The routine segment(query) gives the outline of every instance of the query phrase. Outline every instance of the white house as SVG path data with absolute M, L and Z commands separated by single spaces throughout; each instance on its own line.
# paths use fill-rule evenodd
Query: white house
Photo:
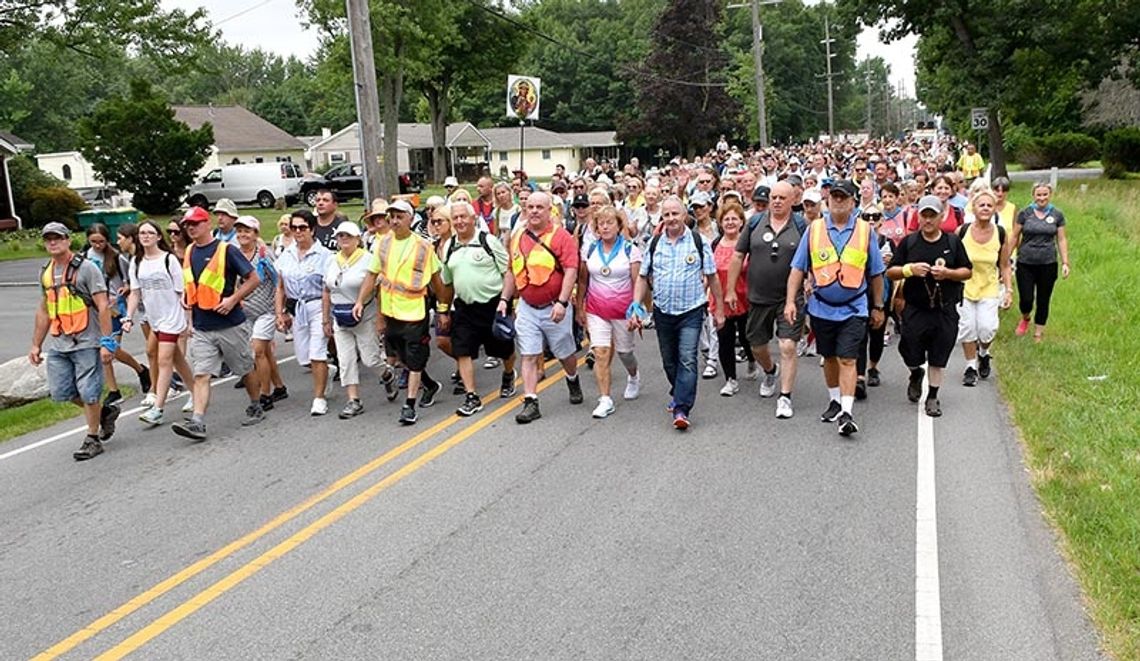
M 199 177 L 223 165 L 246 163 L 277 162 L 294 162 L 303 165 L 306 145 L 300 140 L 261 117 L 241 106 L 173 106 L 176 118 L 195 130 L 208 122 L 212 125 L 215 142 L 210 155 L 198 174 Z
M 616 131 L 568 133 L 560 133 L 537 127 L 527 126 L 521 130 L 513 127 L 480 129 L 489 140 L 491 153 L 488 162 L 492 175 L 504 177 L 520 167 L 531 177 L 549 177 L 554 173 L 556 165 L 561 164 L 569 171 L 576 171 L 587 157 L 619 159 L 621 143 L 616 139 Z
M 7 162 L 9 158 L 23 151 L 33 149 L 34 145 L 10 133 L 0 131 L 0 230 L 22 229 L 22 222 L 15 212 Z
M 448 154 L 448 172 L 457 174 L 467 166 L 473 168 L 486 160 L 490 142 L 479 129 L 468 122 L 459 122 L 447 125 L 445 146 Z M 353 123 L 334 133 L 328 132 L 325 136 L 311 143 L 306 153 L 306 160 L 311 168 L 316 169 L 348 162 L 359 162 L 361 158 L 359 127 L 357 123 Z M 398 129 L 397 142 L 398 168 L 401 172 L 410 170 L 426 172 L 430 177 L 433 161 L 433 142 L 430 124 L 418 123 L 400 123 Z
M 40 170 L 62 180 L 72 189 L 79 189 L 99 187 L 103 186 L 103 180 L 97 176 L 91 163 L 86 160 L 79 151 L 64 151 L 39 154 L 36 156 L 37 164 Z

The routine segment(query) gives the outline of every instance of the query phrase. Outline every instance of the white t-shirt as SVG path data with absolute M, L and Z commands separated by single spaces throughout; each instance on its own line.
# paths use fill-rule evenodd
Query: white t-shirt
M 180 305 L 184 288 L 181 266 L 176 258 L 164 252 L 163 254 L 154 258 L 146 257 L 136 266 L 132 259 L 130 270 L 130 289 L 139 291 L 142 300 L 146 307 L 146 320 L 156 332 L 178 334 L 185 330 L 187 323 L 186 310 Z

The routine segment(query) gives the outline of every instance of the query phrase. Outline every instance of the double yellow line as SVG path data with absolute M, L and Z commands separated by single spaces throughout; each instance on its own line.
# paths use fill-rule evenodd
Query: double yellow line
M 388 488 L 518 407 L 521 399 L 517 398 L 479 418 L 472 424 L 335 508 L 274 547 L 145 626 L 97 658 L 102 661 L 120 659 L 138 649 L 182 620 L 335 523 Z M 176 573 L 35 656 L 32 661 L 54 659 L 66 653 L 226 558 L 243 549 L 462 419 L 454 414 L 341 478 L 327 488 L 279 515 L 262 526 Z M 537 390 L 541 392 L 559 380 L 564 373 L 559 370 L 539 384 Z M 489 396 L 487 402 L 498 398 L 497 393 Z

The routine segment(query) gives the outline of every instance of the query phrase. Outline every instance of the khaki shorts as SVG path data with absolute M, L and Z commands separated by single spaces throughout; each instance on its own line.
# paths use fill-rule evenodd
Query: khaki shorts
M 251 328 L 249 322 L 229 328 L 209 331 L 195 329 L 190 340 L 189 347 L 191 369 L 194 375 L 220 375 L 222 363 L 225 362 L 236 375 L 244 375 L 252 371 L 254 363 L 250 342 Z
M 797 317 L 794 324 L 789 324 L 784 316 L 784 304 L 780 303 L 766 306 L 750 304 L 746 326 L 746 335 L 751 347 L 761 347 L 768 344 L 773 337 L 794 341 L 798 341 L 803 334 L 804 326 L 804 307 L 801 301 L 797 301 Z

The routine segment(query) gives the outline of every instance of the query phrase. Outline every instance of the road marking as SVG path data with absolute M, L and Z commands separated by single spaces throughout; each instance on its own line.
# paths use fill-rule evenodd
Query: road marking
M 943 659 L 936 508 L 936 481 L 933 436 L 933 418 L 926 415 L 920 402 L 917 414 L 916 543 L 915 564 L 915 661 L 939 661 Z M 927 391 L 927 382 L 924 378 L 923 391 Z
M 455 423 L 465 419 L 453 414 L 378 457 L 340 478 L 325 489 L 275 517 L 256 530 L 230 543 L 155 585 L 34 657 L 32 661 L 44 661 L 61 656 L 138 610 L 235 553 L 245 548 L 396 458 Z M 486 404 L 500 398 L 496 390 L 483 399 Z M 544 371 L 558 362 L 552 359 L 544 365 Z
M 520 404 L 521 397 L 507 403 L 422 454 L 407 464 L 348 500 L 261 555 L 153 621 L 104 653 L 96 657 L 96 661 L 116 661 L 130 654 L 242 582 L 287 554 L 369 501 L 385 490 L 505 415 Z M 535 392 L 541 392 L 563 378 L 560 370 L 541 382 Z M 584 362 L 583 358 L 578 361 L 579 366 Z
M 68 431 L 63 432 L 5 453 L 0 454 L 0 462 L 21 454 L 75 435 L 87 432 L 87 426 L 83 425 Z M 212 388 L 237 380 L 237 374 L 210 382 Z M 145 410 L 150 407 L 139 406 L 122 412 L 119 416 L 132 416 Z M 192 388 L 188 385 L 186 391 L 172 397 L 168 397 L 167 402 L 189 396 Z M 295 356 L 289 356 L 276 361 L 278 365 L 295 360 Z

